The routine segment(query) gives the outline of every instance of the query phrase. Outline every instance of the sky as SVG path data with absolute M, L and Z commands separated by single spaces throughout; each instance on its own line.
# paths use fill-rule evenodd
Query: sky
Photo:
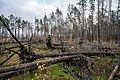
M 0 0 L 0 14 L 4 14 L 6 16 L 10 16 L 8 15 L 12 14 L 16 16 L 21 17 L 23 19 L 27 20 L 31 22 L 34 22 L 34 18 L 37 17 L 39 19 L 43 18 L 45 14 L 46 15 L 49 16 L 52 11 L 56 12 L 54 11 L 58 8 L 57 7 L 64 13 L 64 17 L 67 15 L 65 15 L 67 12 L 67 6 L 70 4 L 68 3 L 76 5 L 76 3 L 80 0 Z
M 67 9 L 67 8 L 70 2 L 70 4 L 75 4 L 73 5 L 77 6 L 76 3 L 78 3 L 79 0 L 0 0 L 0 14 L 4 14 L 6 16 L 10 16 L 8 15 L 12 14 L 16 16 L 20 17 L 25 20 L 27 20 L 31 22 L 34 22 L 35 17 L 37 17 L 39 19 L 43 18 L 45 14 L 46 15 L 49 16 L 52 11 L 54 11 L 54 13 L 57 8 L 58 7 L 62 12 L 64 17 L 66 17 Z M 112 0 L 113 4 L 114 7 L 116 5 L 116 1 L 118 0 Z

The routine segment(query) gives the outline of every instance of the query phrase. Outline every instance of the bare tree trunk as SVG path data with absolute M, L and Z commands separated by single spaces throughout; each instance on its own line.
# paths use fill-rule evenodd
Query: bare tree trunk
M 83 12 L 82 12 L 82 38 L 84 40 L 84 34 L 85 34 L 85 17 L 84 16 L 85 15 L 85 9 L 84 9 L 84 5 L 83 5 Z M 83 3 L 84 4 L 84 3 Z
M 104 16 L 103 18 L 104 14 L 103 12 L 104 8 L 104 0 L 102 0 L 102 6 L 101 19 L 101 39 L 103 42 L 104 38 L 103 34 L 104 36 L 103 32 L 104 28 L 103 30 L 103 20 Z
M 100 43 L 100 1 L 98 0 L 98 29 L 97 36 L 98 36 L 97 39 L 99 45 Z
M 111 20 L 111 12 L 112 0 L 109 0 L 109 11 L 108 15 L 109 21 L 108 19 L 109 23 L 109 27 L 108 25 L 109 29 L 109 38 L 108 38 L 110 42 L 111 38 L 112 31 Z

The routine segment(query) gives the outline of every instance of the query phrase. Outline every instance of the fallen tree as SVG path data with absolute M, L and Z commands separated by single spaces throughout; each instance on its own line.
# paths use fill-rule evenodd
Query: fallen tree
M 21 69 L 7 73 L 3 74 L 0 75 L 0 80 L 3 80 L 8 79 L 13 76 L 17 76 L 26 72 L 35 70 L 36 68 L 37 70 L 37 66 L 34 66 L 32 67 Z
M 30 57 L 34 57 L 35 58 L 31 58 L 35 60 L 40 58 L 47 57 L 52 57 L 65 56 L 73 55 L 77 55 L 81 54 L 87 56 L 97 56 L 102 55 L 102 56 L 106 55 L 107 56 L 111 56 L 120 55 L 120 53 L 118 52 L 110 53 L 112 52 L 64 52 L 60 53 L 56 53 L 48 54 L 50 53 L 38 54 L 34 54 L 30 56 L 25 57 L 30 59 Z
M 74 59 L 74 58 L 78 58 L 78 57 L 87 61 L 90 62 L 92 58 L 87 57 L 83 55 L 79 54 L 80 55 L 74 55 L 59 57 L 46 60 L 38 61 L 37 61 L 29 63 L 22 64 L 16 65 L 10 67 L 6 67 L 0 68 L 0 75 L 1 73 L 0 78 L 1 80 L 4 79 L 6 79 L 12 77 L 12 76 L 21 74 L 25 72 L 37 69 L 38 65 L 43 65 L 44 63 L 44 66 L 48 66 L 54 64 L 62 62 L 70 61 Z
M 72 59 L 75 58 L 79 57 L 82 58 L 89 60 L 89 58 L 83 55 L 79 54 L 80 55 L 74 55 L 59 57 L 55 58 L 46 60 L 37 61 L 24 64 L 14 65 L 16 66 L 6 67 L 0 68 L 0 73 L 5 73 L 6 72 L 13 71 L 21 69 L 30 67 L 35 66 L 38 64 L 40 65 L 45 64 L 46 66 L 57 63 L 67 61 Z
M 39 58 L 50 57 L 54 57 L 63 56 L 76 55 L 83 54 L 81 55 L 92 56 L 97 56 L 101 55 L 105 56 L 103 55 L 110 56 L 120 55 L 120 53 L 118 52 L 114 52 L 114 54 L 109 52 L 63 52 L 61 53 L 56 53 L 48 54 L 50 53 L 38 54 L 34 54 L 26 56 L 23 56 L 24 59 L 33 61 L 39 59 Z M 1 62 L 0 63 L 1 66 L 3 63 L 4 62 L 4 63 L 11 58 L 14 54 L 13 54 L 8 57 L 8 58 Z M 21 55 L 17 53 L 20 57 Z

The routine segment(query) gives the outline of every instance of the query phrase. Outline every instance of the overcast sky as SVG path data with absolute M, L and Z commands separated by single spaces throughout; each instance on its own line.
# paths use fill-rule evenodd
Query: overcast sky
M 80 0 L 0 0 L 0 14 L 4 14 L 6 16 L 10 16 L 8 15 L 12 14 L 16 16 L 21 17 L 23 19 L 33 22 L 35 17 L 39 18 L 39 19 L 44 17 L 45 14 L 48 15 L 53 11 L 55 11 L 57 8 L 58 6 L 59 8 L 63 13 L 65 18 L 67 16 L 65 15 L 67 12 L 67 6 L 70 4 L 68 3 L 76 5 L 76 3 Z M 116 5 L 116 1 L 118 0 L 112 0 L 115 5 L 113 4 L 114 7 Z
M 39 18 L 39 19 L 44 17 L 45 14 L 48 15 L 53 11 L 55 11 L 57 8 L 58 6 L 60 10 L 64 13 L 68 12 L 67 11 L 67 7 L 69 4 L 69 3 L 73 4 L 77 5 L 75 4 L 80 0 L 0 0 L 0 14 L 5 14 L 3 15 L 7 16 L 11 14 L 15 15 L 16 16 L 21 17 L 21 18 L 26 20 L 31 21 L 33 22 L 35 17 Z

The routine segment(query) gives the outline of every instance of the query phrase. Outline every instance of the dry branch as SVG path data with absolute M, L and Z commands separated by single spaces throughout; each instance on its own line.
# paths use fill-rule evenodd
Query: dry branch
M 1 62 L 0 61 L 0 65 L 2 65 L 12 57 L 15 53 L 12 54 L 7 58 Z
M 16 54 L 21 55 L 18 53 L 19 49 L 17 52 L 13 50 L 9 50 L 13 52 L 15 52 L 9 56 L 9 57 L 4 60 L 0 62 L 0 65 L 2 65 L 11 58 L 13 57 L 11 56 L 14 56 Z M 7 49 L 6 48 L 6 50 L 7 50 Z
M 68 70 L 75 80 L 79 80 L 78 79 L 72 71 L 68 66 L 66 63 L 64 65 L 67 70 Z
M 117 64 L 109 77 L 108 80 L 113 80 L 114 76 L 116 75 L 118 70 L 120 66 L 120 59 L 118 63 L 119 64 Z

